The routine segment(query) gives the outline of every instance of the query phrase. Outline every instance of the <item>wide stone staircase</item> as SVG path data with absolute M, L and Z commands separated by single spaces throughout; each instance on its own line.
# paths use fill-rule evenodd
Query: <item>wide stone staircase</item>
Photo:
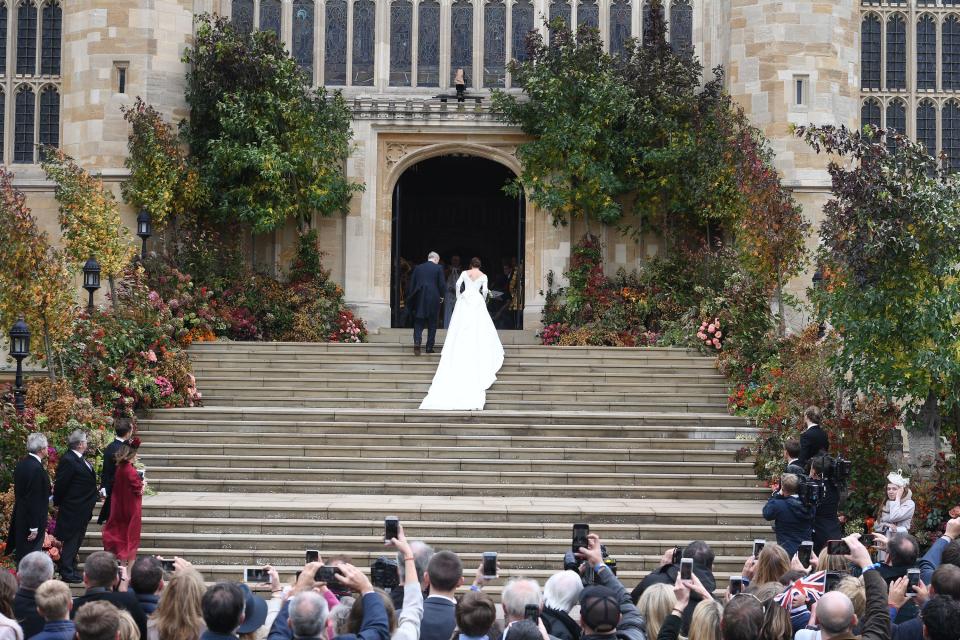
M 681 349 L 617 349 L 537 346 L 529 332 L 504 332 L 506 359 L 483 412 L 427 412 L 416 409 L 430 383 L 440 355 L 413 357 L 407 332 L 385 331 L 366 344 L 211 343 L 192 345 L 190 353 L 205 407 L 152 411 L 139 425 L 148 483 L 159 493 L 145 498 L 141 553 L 184 557 L 199 566 L 208 580 L 242 579 L 242 567 L 274 564 L 286 579 L 303 565 L 304 549 L 317 548 L 325 556 L 347 554 L 363 570 L 386 551 L 382 545 L 383 517 L 399 515 L 410 537 L 460 553 L 471 576 L 484 550 L 500 553 L 501 577 L 488 589 L 495 597 L 508 577 L 521 575 L 544 580 L 561 567 L 574 522 L 587 522 L 607 546 L 625 583 L 631 587 L 655 566 L 665 549 L 696 539 L 708 540 L 717 552 L 716 571 L 723 576 L 738 573 L 753 538 L 771 533 L 758 514 L 766 492 L 754 477 L 750 460 L 737 461 L 736 452 L 755 436 L 747 421 L 726 414 L 726 384 L 709 359 Z M 85 553 L 100 547 L 100 531 L 92 526 Z

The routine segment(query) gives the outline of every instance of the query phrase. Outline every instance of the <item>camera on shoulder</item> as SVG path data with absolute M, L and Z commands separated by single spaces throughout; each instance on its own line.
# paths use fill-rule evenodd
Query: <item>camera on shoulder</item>
M 802 482 L 799 488 L 799 496 L 802 503 L 807 507 L 816 506 L 820 503 L 823 498 L 825 489 L 824 484 L 821 480 L 810 479 L 808 478 Z

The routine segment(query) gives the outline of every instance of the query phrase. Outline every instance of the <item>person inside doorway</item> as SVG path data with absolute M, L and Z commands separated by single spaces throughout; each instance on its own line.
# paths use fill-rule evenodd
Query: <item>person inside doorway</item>
M 457 299 L 456 285 L 462 271 L 461 266 L 460 255 L 451 255 L 449 265 L 445 268 L 446 286 L 446 293 L 443 304 L 444 319 L 443 326 L 445 329 L 449 328 L 451 319 Z

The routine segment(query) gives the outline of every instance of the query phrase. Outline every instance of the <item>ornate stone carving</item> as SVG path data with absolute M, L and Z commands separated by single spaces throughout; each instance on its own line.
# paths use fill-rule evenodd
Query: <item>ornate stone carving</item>
M 392 168 L 406 156 L 411 152 L 408 149 L 408 145 L 403 143 L 389 142 L 385 143 L 384 156 L 387 168 Z

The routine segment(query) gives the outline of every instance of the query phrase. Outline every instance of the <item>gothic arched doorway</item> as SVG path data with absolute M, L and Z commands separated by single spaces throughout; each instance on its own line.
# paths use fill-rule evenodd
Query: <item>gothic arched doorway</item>
M 440 253 L 442 264 L 449 268 L 454 256 L 458 256 L 464 269 L 472 257 L 480 257 L 492 291 L 504 293 L 503 298 L 493 299 L 488 306 L 499 329 L 522 329 L 525 204 L 523 197 L 514 198 L 504 194 L 503 187 L 517 176 L 509 168 L 495 161 L 475 156 L 452 154 L 425 159 L 407 168 L 394 185 L 392 207 L 391 315 L 393 327 L 413 326 L 404 309 L 404 290 L 410 269 L 424 261 L 431 250 Z M 444 315 L 441 309 L 440 326 L 444 324 Z

